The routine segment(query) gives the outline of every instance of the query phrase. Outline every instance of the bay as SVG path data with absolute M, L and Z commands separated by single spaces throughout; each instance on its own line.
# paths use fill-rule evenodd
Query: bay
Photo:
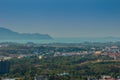
M 45 40 L 33 40 L 35 39 L 27 40 L 0 40 L 0 42 L 10 42 L 23 43 L 31 42 L 36 43 L 42 44 L 47 43 L 77 43 L 90 42 L 115 42 L 120 41 L 120 39 L 118 38 L 53 38 L 55 39 Z

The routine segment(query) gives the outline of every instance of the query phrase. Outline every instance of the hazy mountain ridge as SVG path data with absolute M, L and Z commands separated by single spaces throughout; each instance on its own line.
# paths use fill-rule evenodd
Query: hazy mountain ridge
M 32 39 L 32 40 L 36 39 L 34 40 L 45 39 L 52 39 L 52 37 L 50 35 L 46 34 L 32 33 L 33 34 L 27 33 L 21 33 L 15 32 L 9 29 L 4 28 L 0 28 L 0 39 L 9 39 L 7 40 L 11 39 L 10 40 L 18 39 L 27 40 Z

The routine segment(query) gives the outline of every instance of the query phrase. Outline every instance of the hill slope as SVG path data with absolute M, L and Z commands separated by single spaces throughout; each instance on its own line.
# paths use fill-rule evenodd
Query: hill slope
M 52 37 L 47 34 L 43 34 L 35 33 L 32 34 L 28 33 L 21 33 L 23 34 L 16 32 L 15 32 L 11 30 L 4 28 L 0 28 L 0 39 L 4 39 L 7 40 L 5 39 L 12 40 L 17 40 L 17 39 L 21 40 L 19 39 L 23 40 L 27 40 L 32 39 L 33 40 L 46 39 L 52 39 Z

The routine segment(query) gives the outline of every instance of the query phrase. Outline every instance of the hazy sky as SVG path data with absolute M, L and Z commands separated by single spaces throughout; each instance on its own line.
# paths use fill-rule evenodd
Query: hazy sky
M 54 37 L 96 37 L 115 36 L 120 37 L 120 0 L 0 0 L 0 27 L 5 27 L 14 30 L 14 31 L 28 33 L 28 32 L 33 33 L 37 32 L 45 34 L 49 34 Z

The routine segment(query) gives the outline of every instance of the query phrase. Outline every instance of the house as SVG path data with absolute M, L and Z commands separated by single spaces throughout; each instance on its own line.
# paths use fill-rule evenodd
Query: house
M 102 79 L 100 80 L 115 80 L 117 79 L 110 77 L 112 76 L 102 76 Z

